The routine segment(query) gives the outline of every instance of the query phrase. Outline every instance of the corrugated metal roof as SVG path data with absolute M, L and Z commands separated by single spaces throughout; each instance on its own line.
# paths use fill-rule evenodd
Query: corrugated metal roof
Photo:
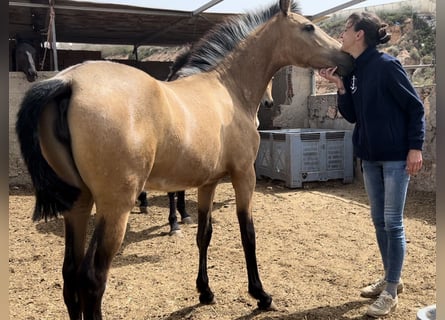
M 220 23 L 233 14 L 211 13 L 202 13 L 195 15 L 191 12 L 143 8 L 132 6 L 83 2 L 78 2 L 67 0 L 56 0 L 54 5 L 56 38 L 57 42 L 103 44 L 134 45 L 138 46 L 145 45 L 174 46 L 188 44 L 195 42 L 214 25 Z M 9 2 L 9 38 L 15 38 L 17 34 L 27 37 L 39 37 L 46 38 L 50 19 L 50 6 L 48 0 L 15 0 Z

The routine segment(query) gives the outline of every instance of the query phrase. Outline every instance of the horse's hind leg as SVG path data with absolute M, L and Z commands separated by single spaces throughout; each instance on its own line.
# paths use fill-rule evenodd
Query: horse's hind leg
M 248 275 L 248 291 L 254 298 L 258 300 L 258 308 L 264 310 L 275 310 L 276 308 L 270 295 L 266 293 L 263 289 L 258 270 L 256 255 L 256 245 L 254 223 L 253 223 L 251 202 L 255 185 L 255 174 L 253 166 L 248 172 L 241 172 L 232 174 L 232 183 L 235 190 L 237 215 L 239 223 L 242 243 L 245 255 Z
M 79 267 L 84 256 L 85 245 L 88 222 L 90 217 L 93 201 L 89 191 L 83 190 L 79 198 L 72 208 L 69 212 L 64 213 L 65 235 L 65 253 L 62 272 L 64 280 L 63 292 L 64 300 L 68 310 L 69 316 L 71 320 L 77 319 L 81 319 L 81 308 L 79 300 L 78 273 Z
M 207 271 L 207 261 L 208 247 L 210 243 L 213 229 L 212 228 L 211 214 L 213 203 L 213 199 L 217 183 L 208 185 L 198 188 L 198 222 L 197 243 L 199 251 L 199 267 L 198 276 L 196 282 L 198 291 L 200 294 L 199 298 L 201 303 L 206 304 L 211 304 L 215 303 L 214 295 L 209 286 L 209 281 Z
M 176 192 L 168 192 L 169 204 L 169 217 L 168 217 L 170 228 L 170 235 L 174 235 L 179 233 L 181 232 L 180 227 L 177 220 L 176 212 L 175 193 Z
M 84 319 L 102 319 L 101 306 L 102 299 L 105 289 L 109 270 L 113 258 L 119 249 L 124 236 L 130 211 L 134 203 L 129 202 L 125 204 L 114 203 L 108 199 L 108 201 L 104 201 L 105 205 L 96 201 L 97 211 L 95 225 L 95 229 L 93 234 L 87 251 L 79 272 L 80 299 L 84 315 Z
M 189 214 L 187 213 L 185 205 L 185 191 L 178 191 L 177 193 L 176 191 L 177 199 L 177 209 L 181 216 L 181 221 L 185 224 L 191 224 L 192 222 L 192 220 Z

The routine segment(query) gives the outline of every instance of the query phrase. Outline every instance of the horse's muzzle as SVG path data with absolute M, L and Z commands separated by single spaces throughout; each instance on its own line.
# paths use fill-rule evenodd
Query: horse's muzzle
M 354 60 L 352 56 L 346 53 L 344 53 L 344 55 L 342 59 L 337 64 L 337 68 L 336 73 L 341 76 L 346 76 L 350 74 L 353 71 L 354 67 Z
M 34 82 L 38 77 L 38 76 L 37 72 L 33 71 L 31 72 L 27 72 L 26 75 L 28 81 L 30 82 Z

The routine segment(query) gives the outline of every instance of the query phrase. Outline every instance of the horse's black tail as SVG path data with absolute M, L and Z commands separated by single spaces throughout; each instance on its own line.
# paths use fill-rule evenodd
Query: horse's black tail
M 16 125 L 16 130 L 23 158 L 30 174 L 35 190 L 36 202 L 33 217 L 34 222 L 41 219 L 55 218 L 62 212 L 70 209 L 80 194 L 80 189 L 67 183 L 60 179 L 44 158 L 41 151 L 38 131 L 39 123 L 39 119 L 43 109 L 48 103 L 53 102 L 59 104 L 65 104 L 66 109 L 71 95 L 71 89 L 70 84 L 58 79 L 49 79 L 35 84 L 26 94 L 22 102 L 18 113 Z M 57 121 L 62 121 L 67 127 L 66 120 L 66 112 L 60 112 Z

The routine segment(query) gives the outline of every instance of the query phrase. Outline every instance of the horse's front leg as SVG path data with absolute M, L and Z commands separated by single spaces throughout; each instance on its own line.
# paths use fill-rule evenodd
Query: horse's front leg
M 198 276 L 196 282 L 198 291 L 200 294 L 199 298 L 201 303 L 206 304 L 211 304 L 215 303 L 214 295 L 209 286 L 209 282 L 207 270 L 207 259 L 208 247 L 210 243 L 212 234 L 212 227 L 211 214 L 215 189 L 218 183 L 215 183 L 198 188 L 198 222 L 197 243 L 199 251 L 199 267 Z
M 235 191 L 236 201 L 236 210 L 240 228 L 242 244 L 243 246 L 247 268 L 248 276 L 248 290 L 251 296 L 258 300 L 258 308 L 262 310 L 277 310 L 270 295 L 266 293 L 263 289 L 258 270 L 256 255 L 256 248 L 255 231 L 252 213 L 252 199 L 256 181 L 254 167 L 252 166 L 250 170 L 238 172 L 232 174 L 232 183 Z
M 116 204 L 108 199 L 105 205 L 101 202 L 96 203 L 97 210 L 95 228 L 87 251 L 79 272 L 80 300 L 83 312 L 84 320 L 102 320 L 101 304 L 112 260 L 120 247 L 124 236 L 129 215 L 133 203 L 129 203 L 124 206 L 118 203 Z

